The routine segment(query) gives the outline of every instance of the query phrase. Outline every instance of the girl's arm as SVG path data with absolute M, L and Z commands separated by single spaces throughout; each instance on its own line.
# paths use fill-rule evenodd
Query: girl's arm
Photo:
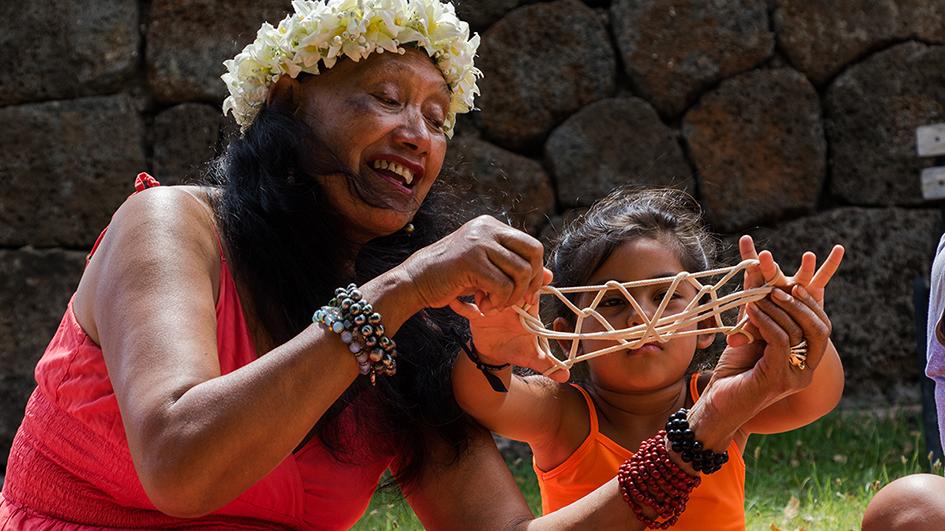
M 825 288 L 841 264 L 844 252 L 843 246 L 835 246 L 820 268 L 816 270 L 816 256 L 808 251 L 802 255 L 801 264 L 793 277 L 785 277 L 769 252 L 758 254 L 750 237 L 744 235 L 739 243 L 742 258 L 760 259 L 761 266 L 746 283 L 759 285 L 765 282 L 772 282 L 781 288 L 772 292 L 772 296 L 755 304 L 794 337 L 804 337 L 797 333 L 798 325 L 785 315 L 783 308 L 796 301 L 802 302 L 809 307 L 827 324 L 829 333 L 830 322 L 823 310 Z M 792 430 L 815 421 L 830 412 L 839 403 L 844 385 L 844 372 L 838 352 L 832 342 L 828 340 L 826 351 L 821 362 L 813 372 L 811 384 L 805 390 L 784 398 L 760 413 L 743 427 L 743 433 L 777 433 Z
M 825 354 L 820 364 L 815 368 L 810 367 L 806 370 L 812 372 L 810 385 L 801 391 L 786 397 L 762 411 L 742 427 L 742 433 L 778 433 L 792 430 L 810 424 L 833 410 L 840 401 L 844 385 L 844 371 L 838 354 L 832 342 L 828 342 Z M 819 315 L 827 327 L 828 336 L 830 329 L 830 322 L 819 303 L 803 288 L 796 286 L 791 295 L 779 290 L 773 293 L 786 295 L 789 299 L 780 299 L 774 296 L 774 302 L 766 300 L 755 303 L 764 309 L 766 315 L 786 328 L 797 326 L 784 320 L 780 305 L 789 303 L 796 299 L 810 307 L 813 311 L 820 310 Z M 795 337 L 804 337 L 794 332 L 788 333 Z
M 484 426 L 505 437 L 529 443 L 535 452 L 542 456 L 540 466 L 545 467 L 564 460 L 574 448 L 566 441 L 586 435 L 587 425 L 583 399 L 567 386 L 541 375 L 524 377 L 512 374 L 511 366 L 491 373 L 500 379 L 507 392 L 497 392 L 468 356 L 460 352 L 452 372 L 454 393 L 460 406 Z M 533 345 L 533 338 L 522 326 L 517 313 L 509 309 L 489 315 L 483 315 L 463 307 L 457 307 L 469 320 L 473 338 L 472 345 L 482 362 L 492 365 L 506 364 L 531 367 L 537 370 L 550 367 L 550 361 L 539 358 Z M 557 371 L 557 378 L 567 381 L 567 371 Z M 582 422 L 563 422 L 563 418 L 586 419 Z M 574 437 L 567 436 L 573 431 Z

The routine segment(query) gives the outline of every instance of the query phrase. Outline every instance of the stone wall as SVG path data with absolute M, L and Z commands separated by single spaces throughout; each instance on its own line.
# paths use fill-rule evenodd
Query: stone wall
M 681 187 L 698 195 L 713 228 L 728 240 L 749 232 L 793 267 L 803 248 L 824 254 L 835 241 L 847 245 L 848 257 L 828 295 L 836 342 L 847 367 L 847 400 L 863 405 L 918 401 L 912 281 L 926 275 L 942 223 L 940 205 L 922 201 L 918 175 L 932 160 L 915 157 L 915 127 L 945 121 L 945 4 L 937 0 L 851 0 L 826 4 L 804 0 L 587 0 L 466 0 L 457 8 L 483 36 L 479 63 L 485 75 L 479 113 L 462 119 L 447 156 L 472 195 L 488 195 L 482 207 L 548 239 L 566 217 L 622 183 Z M 225 93 L 221 63 L 252 39 L 261 20 L 279 21 L 290 1 L 224 2 L 220 0 L 52 0 L 0 4 L 0 345 L 0 467 L 33 385 L 32 372 L 80 276 L 86 250 L 128 193 L 135 173 L 147 169 L 168 185 L 196 175 L 234 128 L 218 111 Z

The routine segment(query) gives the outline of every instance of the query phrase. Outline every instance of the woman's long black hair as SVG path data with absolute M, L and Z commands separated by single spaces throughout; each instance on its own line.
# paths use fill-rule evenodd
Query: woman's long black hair
M 286 342 L 311 324 L 311 313 L 331 299 L 335 288 L 353 282 L 361 284 L 395 267 L 417 250 L 437 240 L 454 228 L 456 203 L 440 178 L 413 219 L 414 233 L 401 232 L 369 242 L 356 256 L 353 279 L 344 266 L 350 259 L 350 244 L 343 238 L 345 221 L 328 203 L 312 175 L 332 175 L 347 180 L 349 187 L 365 201 L 375 200 L 354 171 L 343 166 L 326 145 L 300 120 L 277 109 L 264 108 L 243 135 L 231 140 L 224 154 L 213 164 L 201 183 L 219 189 L 212 204 L 236 279 L 250 298 L 250 310 L 275 345 Z M 468 323 L 448 309 L 427 309 L 410 318 L 395 335 L 399 353 L 397 376 L 379 379 L 374 389 L 360 377 L 318 422 L 308 436 L 318 436 L 338 460 L 357 462 L 358 456 L 345 447 L 345 437 L 337 416 L 347 407 L 353 408 L 360 436 L 397 450 L 396 480 L 403 486 L 416 478 L 428 453 L 427 436 L 439 436 L 454 449 L 456 458 L 467 448 L 470 423 L 453 398 L 449 371 L 461 338 L 468 337 Z M 312 388 L 318 388 L 318 374 L 311 374 Z

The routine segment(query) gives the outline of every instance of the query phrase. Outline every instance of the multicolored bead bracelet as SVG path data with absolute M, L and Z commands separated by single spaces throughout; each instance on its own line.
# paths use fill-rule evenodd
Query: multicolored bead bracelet
M 335 289 L 335 296 L 327 305 L 320 308 L 313 314 L 313 322 L 320 324 L 339 335 L 357 359 L 360 373 L 369 377 L 373 386 L 376 382 L 377 376 L 392 376 L 396 374 L 396 363 L 397 353 L 395 341 L 386 335 L 381 314 L 375 311 L 372 305 L 365 300 L 356 285 L 352 283 L 346 288 Z

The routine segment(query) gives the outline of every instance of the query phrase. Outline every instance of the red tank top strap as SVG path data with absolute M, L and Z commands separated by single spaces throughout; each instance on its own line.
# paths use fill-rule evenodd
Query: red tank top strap
M 572 383 L 571 386 L 578 390 L 584 399 L 588 408 L 590 424 L 590 434 L 593 435 L 599 433 L 599 426 L 596 408 L 592 399 L 587 391 L 583 389 L 580 385 Z
M 151 175 L 145 172 L 141 172 L 136 177 L 134 183 L 134 191 L 129 197 L 145 190 L 146 189 L 160 186 L 160 183 Z M 91 259 L 92 256 L 99 246 L 105 235 L 108 229 L 107 225 L 97 238 L 86 258 L 86 266 Z

